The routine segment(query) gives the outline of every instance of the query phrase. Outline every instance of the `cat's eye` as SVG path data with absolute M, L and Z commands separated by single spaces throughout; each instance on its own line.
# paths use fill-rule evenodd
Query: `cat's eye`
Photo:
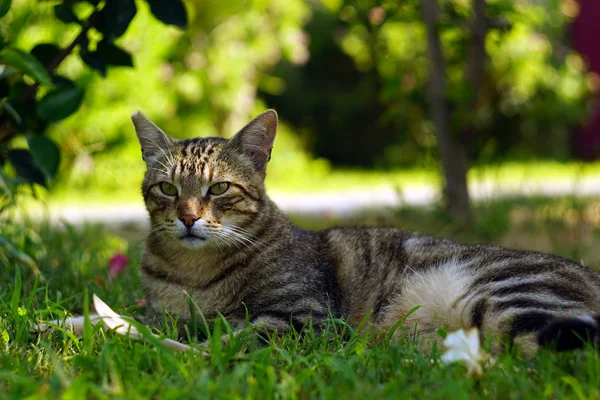
M 218 195 L 222 194 L 228 190 L 231 183 L 227 182 L 221 182 L 213 185 L 209 188 L 209 193 L 213 195 Z
M 177 188 L 172 184 L 167 182 L 161 182 L 159 187 L 164 194 L 170 196 L 174 196 L 178 194 Z

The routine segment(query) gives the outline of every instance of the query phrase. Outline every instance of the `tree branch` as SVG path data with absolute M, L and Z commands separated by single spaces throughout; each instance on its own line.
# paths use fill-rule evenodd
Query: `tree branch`
M 71 43 L 71 44 L 59 52 L 49 63 L 46 67 L 47 72 L 51 74 L 64 60 L 74 49 L 79 43 L 82 40 L 86 37 L 89 30 L 94 24 L 100 13 L 100 12 L 97 8 L 82 26 L 82 30 L 78 35 Z
M 96 9 L 90 16 L 82 26 L 82 29 L 75 39 L 66 47 L 59 52 L 48 64 L 46 67 L 47 72 L 50 74 L 70 55 L 78 44 L 86 37 L 89 30 L 94 24 L 100 14 L 100 10 Z M 19 102 L 24 103 L 34 99 L 39 85 L 40 84 L 36 83 L 24 90 L 19 99 Z M 16 135 L 16 130 L 9 124 L 10 126 L 1 137 L 0 142 L 2 143 L 6 143 L 12 139 Z

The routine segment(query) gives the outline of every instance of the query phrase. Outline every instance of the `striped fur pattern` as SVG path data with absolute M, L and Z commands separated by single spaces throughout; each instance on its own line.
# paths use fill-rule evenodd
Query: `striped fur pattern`
M 408 328 L 417 330 L 422 338 L 435 338 L 437 329 L 479 328 L 483 337 L 492 336 L 496 342 L 519 343 L 527 354 L 533 354 L 540 344 L 554 343 L 560 349 L 580 347 L 585 340 L 597 340 L 600 311 L 600 278 L 598 274 L 576 263 L 547 254 L 513 250 L 487 245 L 468 246 L 449 240 L 423 236 L 402 230 L 379 228 L 343 228 L 310 233 L 294 227 L 266 194 L 264 186 L 265 173 L 277 127 L 277 114 L 270 109 L 254 119 L 230 140 L 220 138 L 172 139 L 139 112 L 132 117 L 147 166 L 142 188 L 151 223 L 141 263 L 142 282 L 150 304 L 151 313 L 160 314 L 165 310 L 186 322 L 190 317 L 188 293 L 208 319 L 221 313 L 237 328 L 245 327 L 247 312 L 251 325 L 278 332 L 302 328 L 310 317 L 315 326 L 332 315 L 358 324 L 368 315 L 373 324 L 387 331 L 403 318 Z

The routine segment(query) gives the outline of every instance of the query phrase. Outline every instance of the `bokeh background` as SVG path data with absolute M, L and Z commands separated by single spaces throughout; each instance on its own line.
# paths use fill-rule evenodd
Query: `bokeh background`
M 349 222 L 398 225 L 428 233 L 452 236 L 466 234 L 466 240 L 485 241 L 550 251 L 560 242 L 567 248 L 593 242 L 600 219 L 600 208 L 594 196 L 600 189 L 600 108 L 600 53 L 596 44 L 600 7 L 595 0 L 451 0 L 440 1 L 310 0 L 192 0 L 165 2 L 150 0 L 12 0 L 0 22 L 2 44 L 0 160 L 2 164 L 4 237 L 8 237 L 16 219 L 51 220 L 77 225 L 89 220 L 104 222 L 146 222 L 139 186 L 145 169 L 129 115 L 139 109 L 176 139 L 203 136 L 230 137 L 257 113 L 274 107 L 282 119 L 266 181 L 269 192 L 284 209 L 314 228 Z M 567 241 L 551 238 L 522 240 L 523 228 L 552 217 L 584 232 Z M 14 49 L 35 56 L 54 82 L 54 89 L 33 72 L 25 69 L 5 49 Z M 33 155 L 28 165 L 11 157 L 11 152 L 29 150 Z M 61 89 L 74 95 L 45 99 Z M 393 214 L 370 218 L 384 206 Z M 54 150 L 57 168 L 45 166 Z M 53 53 L 69 50 L 57 63 Z M 579 257 L 581 250 L 565 252 Z M 16 125 L 14 113 L 24 121 Z M 105 20 L 93 19 L 99 12 Z M 25 123 L 33 111 L 33 122 Z
M 136 198 L 143 167 L 129 117 L 134 110 L 141 110 L 174 137 L 230 136 L 255 114 L 268 107 L 276 108 L 283 122 L 269 170 L 269 188 L 285 190 L 319 190 L 363 184 L 361 171 L 423 170 L 433 183 L 439 169 L 438 144 L 426 94 L 431 64 L 420 2 L 315 0 L 207 1 L 185 1 L 189 22 L 186 30 L 162 24 L 152 16 L 145 1 L 136 1 L 137 13 L 117 44 L 132 54 L 134 67 L 109 67 L 105 77 L 85 64 L 75 50 L 56 70 L 85 89 L 85 97 L 77 113 L 47 128 L 49 137 L 59 144 L 62 157 L 60 172 L 51 193 L 66 201 L 109 201 Z M 463 138 L 472 167 L 484 167 L 509 162 L 592 160 L 600 153 L 598 126 L 592 132 L 584 128 L 593 118 L 593 95 L 599 90 L 600 80 L 594 69 L 598 51 L 592 45 L 598 6 L 591 0 L 492 0 L 485 2 L 487 15 L 492 25 L 485 37 L 486 60 L 475 103 L 465 75 L 469 56 L 471 0 L 443 1 L 439 11 L 439 35 L 445 56 L 450 130 L 458 137 L 470 124 L 476 128 Z M 76 24 L 65 24 L 54 17 L 53 8 L 59 1 L 15 0 L 8 15 L 0 23 L 7 39 L 27 52 L 41 42 L 66 47 L 82 29 Z M 83 1 L 73 9 L 82 18 L 90 13 L 91 5 Z M 379 181 L 402 182 L 391 174 L 379 174 Z M 349 171 L 338 183 L 330 174 L 335 170 Z M 357 171 L 355 182 L 346 182 Z M 17 139 L 10 146 L 23 146 Z

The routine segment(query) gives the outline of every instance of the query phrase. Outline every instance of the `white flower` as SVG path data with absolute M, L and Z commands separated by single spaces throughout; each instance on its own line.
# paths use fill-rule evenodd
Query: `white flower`
M 480 349 L 479 333 L 477 328 L 472 328 L 467 333 L 462 329 L 449 333 L 443 343 L 447 350 L 441 357 L 442 362 L 449 364 L 458 362 L 464 364 L 467 368 L 468 375 L 481 375 L 482 371 L 482 365 L 488 358 L 487 354 Z

